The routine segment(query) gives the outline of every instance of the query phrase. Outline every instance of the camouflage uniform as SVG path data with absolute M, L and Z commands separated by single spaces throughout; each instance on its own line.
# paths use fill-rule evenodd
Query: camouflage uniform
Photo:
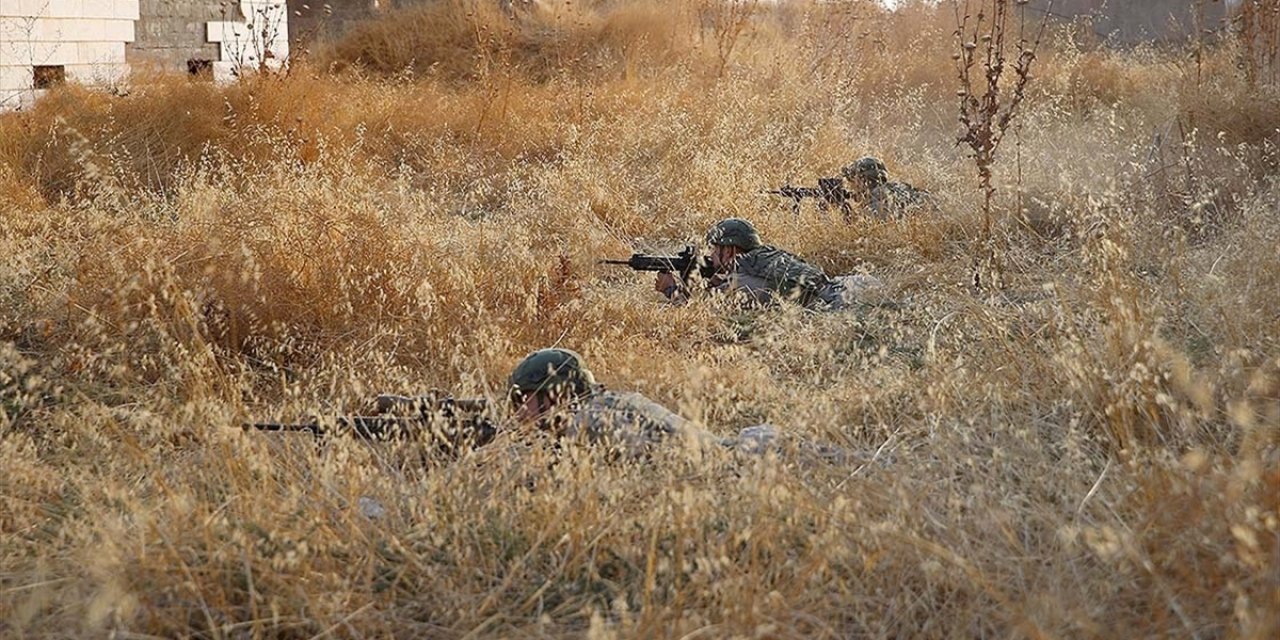
M 578 407 L 564 436 L 596 445 L 604 445 L 612 452 L 628 458 L 642 458 L 661 446 L 682 443 L 686 450 L 697 455 L 718 449 L 733 451 L 749 455 L 763 455 L 789 450 L 806 460 L 841 464 L 862 463 L 868 460 L 867 456 L 836 447 L 805 440 L 789 440 L 772 424 L 761 424 L 744 428 L 734 437 L 719 438 L 693 425 L 689 421 L 638 393 L 599 391 Z
M 889 462 L 888 458 L 881 458 L 874 454 L 868 454 L 806 440 L 786 442 L 787 439 L 776 426 L 766 423 L 745 428 L 740 431 L 737 437 L 723 440 L 722 444 L 742 453 L 761 455 L 771 452 L 778 452 L 788 448 L 792 449 L 804 460 L 828 462 L 838 464 L 864 464 L 876 461 L 881 462 Z
M 692 424 L 687 420 L 635 391 L 626 393 L 600 390 L 580 403 L 564 433 L 566 437 L 582 439 L 593 444 L 603 444 L 616 451 L 630 457 L 641 457 L 661 444 L 681 442 L 690 449 L 699 451 L 719 442 L 715 437 Z
M 689 421 L 638 393 L 598 391 L 578 407 L 564 436 L 596 445 L 603 445 L 624 457 L 641 458 L 663 445 L 682 443 L 687 451 L 697 454 L 722 449 L 750 455 L 763 455 L 790 449 L 806 460 L 843 464 L 867 462 L 867 457 L 838 447 L 802 440 L 789 442 L 777 427 L 768 423 L 742 428 L 735 437 L 719 438 L 693 425 Z
M 628 457 L 641 457 L 662 443 L 679 441 L 692 448 L 699 449 L 717 442 L 714 437 L 668 409 L 638 393 L 609 392 L 596 384 L 590 371 L 583 366 L 580 355 L 566 349 L 544 349 L 528 355 L 511 374 L 510 385 L 513 395 L 544 393 L 563 398 L 568 412 L 544 417 L 543 427 L 562 437 L 596 445 L 604 445 Z
M 916 208 L 932 203 L 932 198 L 928 192 L 903 182 L 893 182 L 888 180 L 886 167 L 880 160 L 873 157 L 863 157 L 843 169 L 841 174 L 852 185 L 854 194 L 859 194 L 874 216 L 879 219 L 886 219 L 890 217 L 900 218 Z
M 639 393 L 606 391 L 594 382 L 591 372 L 583 366 L 579 355 L 567 349 L 543 349 L 530 354 L 513 371 L 510 381 L 511 394 L 518 399 L 533 393 L 546 393 L 571 399 L 565 406 L 568 413 L 542 417 L 542 426 L 562 437 L 593 445 L 601 445 L 626 458 L 642 458 L 660 446 L 682 443 L 687 451 L 697 454 L 719 449 L 754 455 L 782 451 L 785 438 L 775 426 L 764 424 L 744 428 L 735 437 L 719 438 Z M 860 461 L 859 456 L 840 448 L 800 440 L 793 448 L 805 458 L 837 463 Z
M 863 295 L 871 289 L 882 287 L 882 283 L 872 276 L 857 276 L 829 277 L 819 268 L 784 250 L 762 243 L 757 232 L 748 221 L 731 217 L 713 226 L 707 235 L 708 245 L 735 246 L 744 252 L 737 255 L 729 272 L 712 279 L 711 288 L 726 292 L 744 292 L 751 301 L 760 304 L 770 304 L 778 300 L 790 300 L 808 308 L 824 310 L 841 310 L 857 303 Z

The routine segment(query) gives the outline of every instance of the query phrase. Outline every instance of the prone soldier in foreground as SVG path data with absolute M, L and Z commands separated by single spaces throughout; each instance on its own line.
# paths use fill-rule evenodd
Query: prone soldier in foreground
M 569 349 L 551 348 L 531 352 L 511 372 L 507 387 L 515 424 L 531 425 L 559 440 L 576 441 L 593 447 L 604 447 L 622 459 L 641 459 L 662 447 L 681 446 L 696 456 L 718 450 L 754 455 L 778 450 L 783 439 L 779 430 L 768 423 L 743 428 L 735 437 L 720 438 L 637 392 L 613 392 L 598 384 L 579 354 Z M 438 394 L 411 397 L 387 394 L 378 395 L 371 415 L 350 416 L 288 424 L 270 422 L 248 423 L 243 428 L 279 432 L 302 432 L 317 436 L 346 435 L 367 440 L 418 439 L 438 446 L 443 453 L 456 454 L 491 443 L 499 432 L 491 413 L 495 407 L 484 399 L 456 399 Z M 796 448 L 806 456 L 832 462 L 865 461 L 869 458 L 835 447 L 803 441 Z
M 540 429 L 557 437 L 610 447 L 626 457 L 641 457 L 663 442 L 682 443 L 694 450 L 702 450 L 717 442 L 715 437 L 676 414 L 638 393 L 609 392 L 596 383 L 594 376 L 585 366 L 580 355 L 568 349 L 549 348 L 532 352 L 516 366 L 509 378 L 509 392 L 518 422 L 536 424 Z
M 783 438 L 776 426 L 763 424 L 743 428 L 735 437 L 720 438 L 637 392 L 620 392 L 605 390 L 585 366 L 580 355 L 568 349 L 551 348 L 534 351 L 517 365 L 509 379 L 510 394 L 519 423 L 534 424 L 559 438 L 605 447 L 625 458 L 641 458 L 662 446 L 682 445 L 692 452 L 699 454 L 715 450 L 735 451 L 747 454 L 761 454 L 778 449 Z M 796 448 L 808 457 L 834 462 L 865 462 L 875 458 L 852 453 L 841 448 L 802 441 Z
M 515 424 L 532 425 L 559 440 L 567 439 L 608 448 L 625 458 L 640 458 L 661 443 L 682 443 L 696 452 L 725 443 L 676 414 L 640 394 L 608 391 L 598 384 L 577 353 L 567 349 L 552 348 L 535 351 L 522 360 L 510 374 L 508 392 Z M 420 396 L 378 395 L 367 415 L 343 416 L 292 423 L 260 422 L 242 425 L 248 430 L 307 433 L 318 437 L 347 436 L 370 441 L 416 440 L 437 446 L 442 452 L 455 454 L 491 443 L 499 432 L 492 407 L 485 399 L 457 399 L 437 393 Z
M 781 300 L 788 300 L 814 310 L 842 310 L 863 302 L 877 294 L 885 286 L 877 277 L 861 275 L 829 277 L 819 268 L 786 251 L 763 243 L 754 226 L 743 218 L 729 218 L 714 224 L 705 236 L 710 249 L 707 289 L 743 295 L 754 304 L 768 304 Z M 688 299 L 691 294 L 688 279 L 678 279 L 672 272 L 661 272 L 656 278 L 655 289 L 671 300 L 678 303 Z

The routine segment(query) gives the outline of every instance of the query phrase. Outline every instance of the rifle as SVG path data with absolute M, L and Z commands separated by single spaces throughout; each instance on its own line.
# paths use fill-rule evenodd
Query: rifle
M 687 245 L 684 250 L 674 256 L 666 255 L 655 255 L 640 253 L 635 253 L 627 260 L 600 260 L 601 264 L 627 265 L 635 271 L 669 273 L 678 273 L 683 281 L 687 282 L 695 267 L 701 277 L 708 279 L 714 275 L 716 270 L 711 264 L 709 258 L 700 258 L 697 248 L 693 245 Z
M 764 190 L 761 194 L 778 195 L 792 199 L 792 212 L 798 215 L 802 199 L 813 198 L 818 200 L 819 209 L 825 213 L 830 207 L 838 207 L 847 221 L 852 218 L 852 208 L 849 201 L 855 196 L 845 188 L 843 179 L 838 177 L 820 178 L 816 187 L 795 186 L 787 184 L 776 190 Z
M 489 443 L 496 437 L 498 430 L 490 414 L 487 400 L 483 398 L 456 399 L 451 396 L 431 394 L 413 397 L 388 394 L 381 394 L 375 400 L 373 408 L 376 415 L 339 416 L 328 420 L 314 420 L 296 423 L 263 422 L 245 423 L 241 428 L 272 432 L 305 432 L 317 437 L 344 435 L 364 440 L 385 441 L 404 439 L 420 439 L 435 443 L 445 453 L 456 453 L 464 449 L 474 449 Z

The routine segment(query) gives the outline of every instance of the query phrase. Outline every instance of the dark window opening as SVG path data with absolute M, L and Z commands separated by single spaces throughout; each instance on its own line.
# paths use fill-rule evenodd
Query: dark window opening
M 214 76 L 213 71 L 213 64 L 211 60 L 205 59 L 188 59 L 187 64 L 188 74 L 196 79 L 203 80 L 213 80 Z
M 37 90 L 49 89 L 65 83 L 65 67 L 61 65 L 51 65 L 49 66 L 35 66 L 33 76 L 33 88 Z

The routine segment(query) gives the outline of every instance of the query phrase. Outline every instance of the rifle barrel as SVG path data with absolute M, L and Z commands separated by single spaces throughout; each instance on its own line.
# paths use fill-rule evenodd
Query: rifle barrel
M 260 422 L 256 423 L 246 423 L 242 424 L 242 428 L 246 430 L 252 429 L 256 430 L 272 432 L 309 432 L 318 434 L 322 431 L 320 425 L 315 423 L 289 423 Z
M 488 407 L 488 401 L 485 397 L 459 398 L 430 394 L 414 396 L 409 396 L 394 394 L 381 394 L 376 397 L 373 407 L 378 415 L 395 414 L 401 418 L 405 415 L 440 412 L 451 414 L 457 411 L 473 413 L 485 411 Z

